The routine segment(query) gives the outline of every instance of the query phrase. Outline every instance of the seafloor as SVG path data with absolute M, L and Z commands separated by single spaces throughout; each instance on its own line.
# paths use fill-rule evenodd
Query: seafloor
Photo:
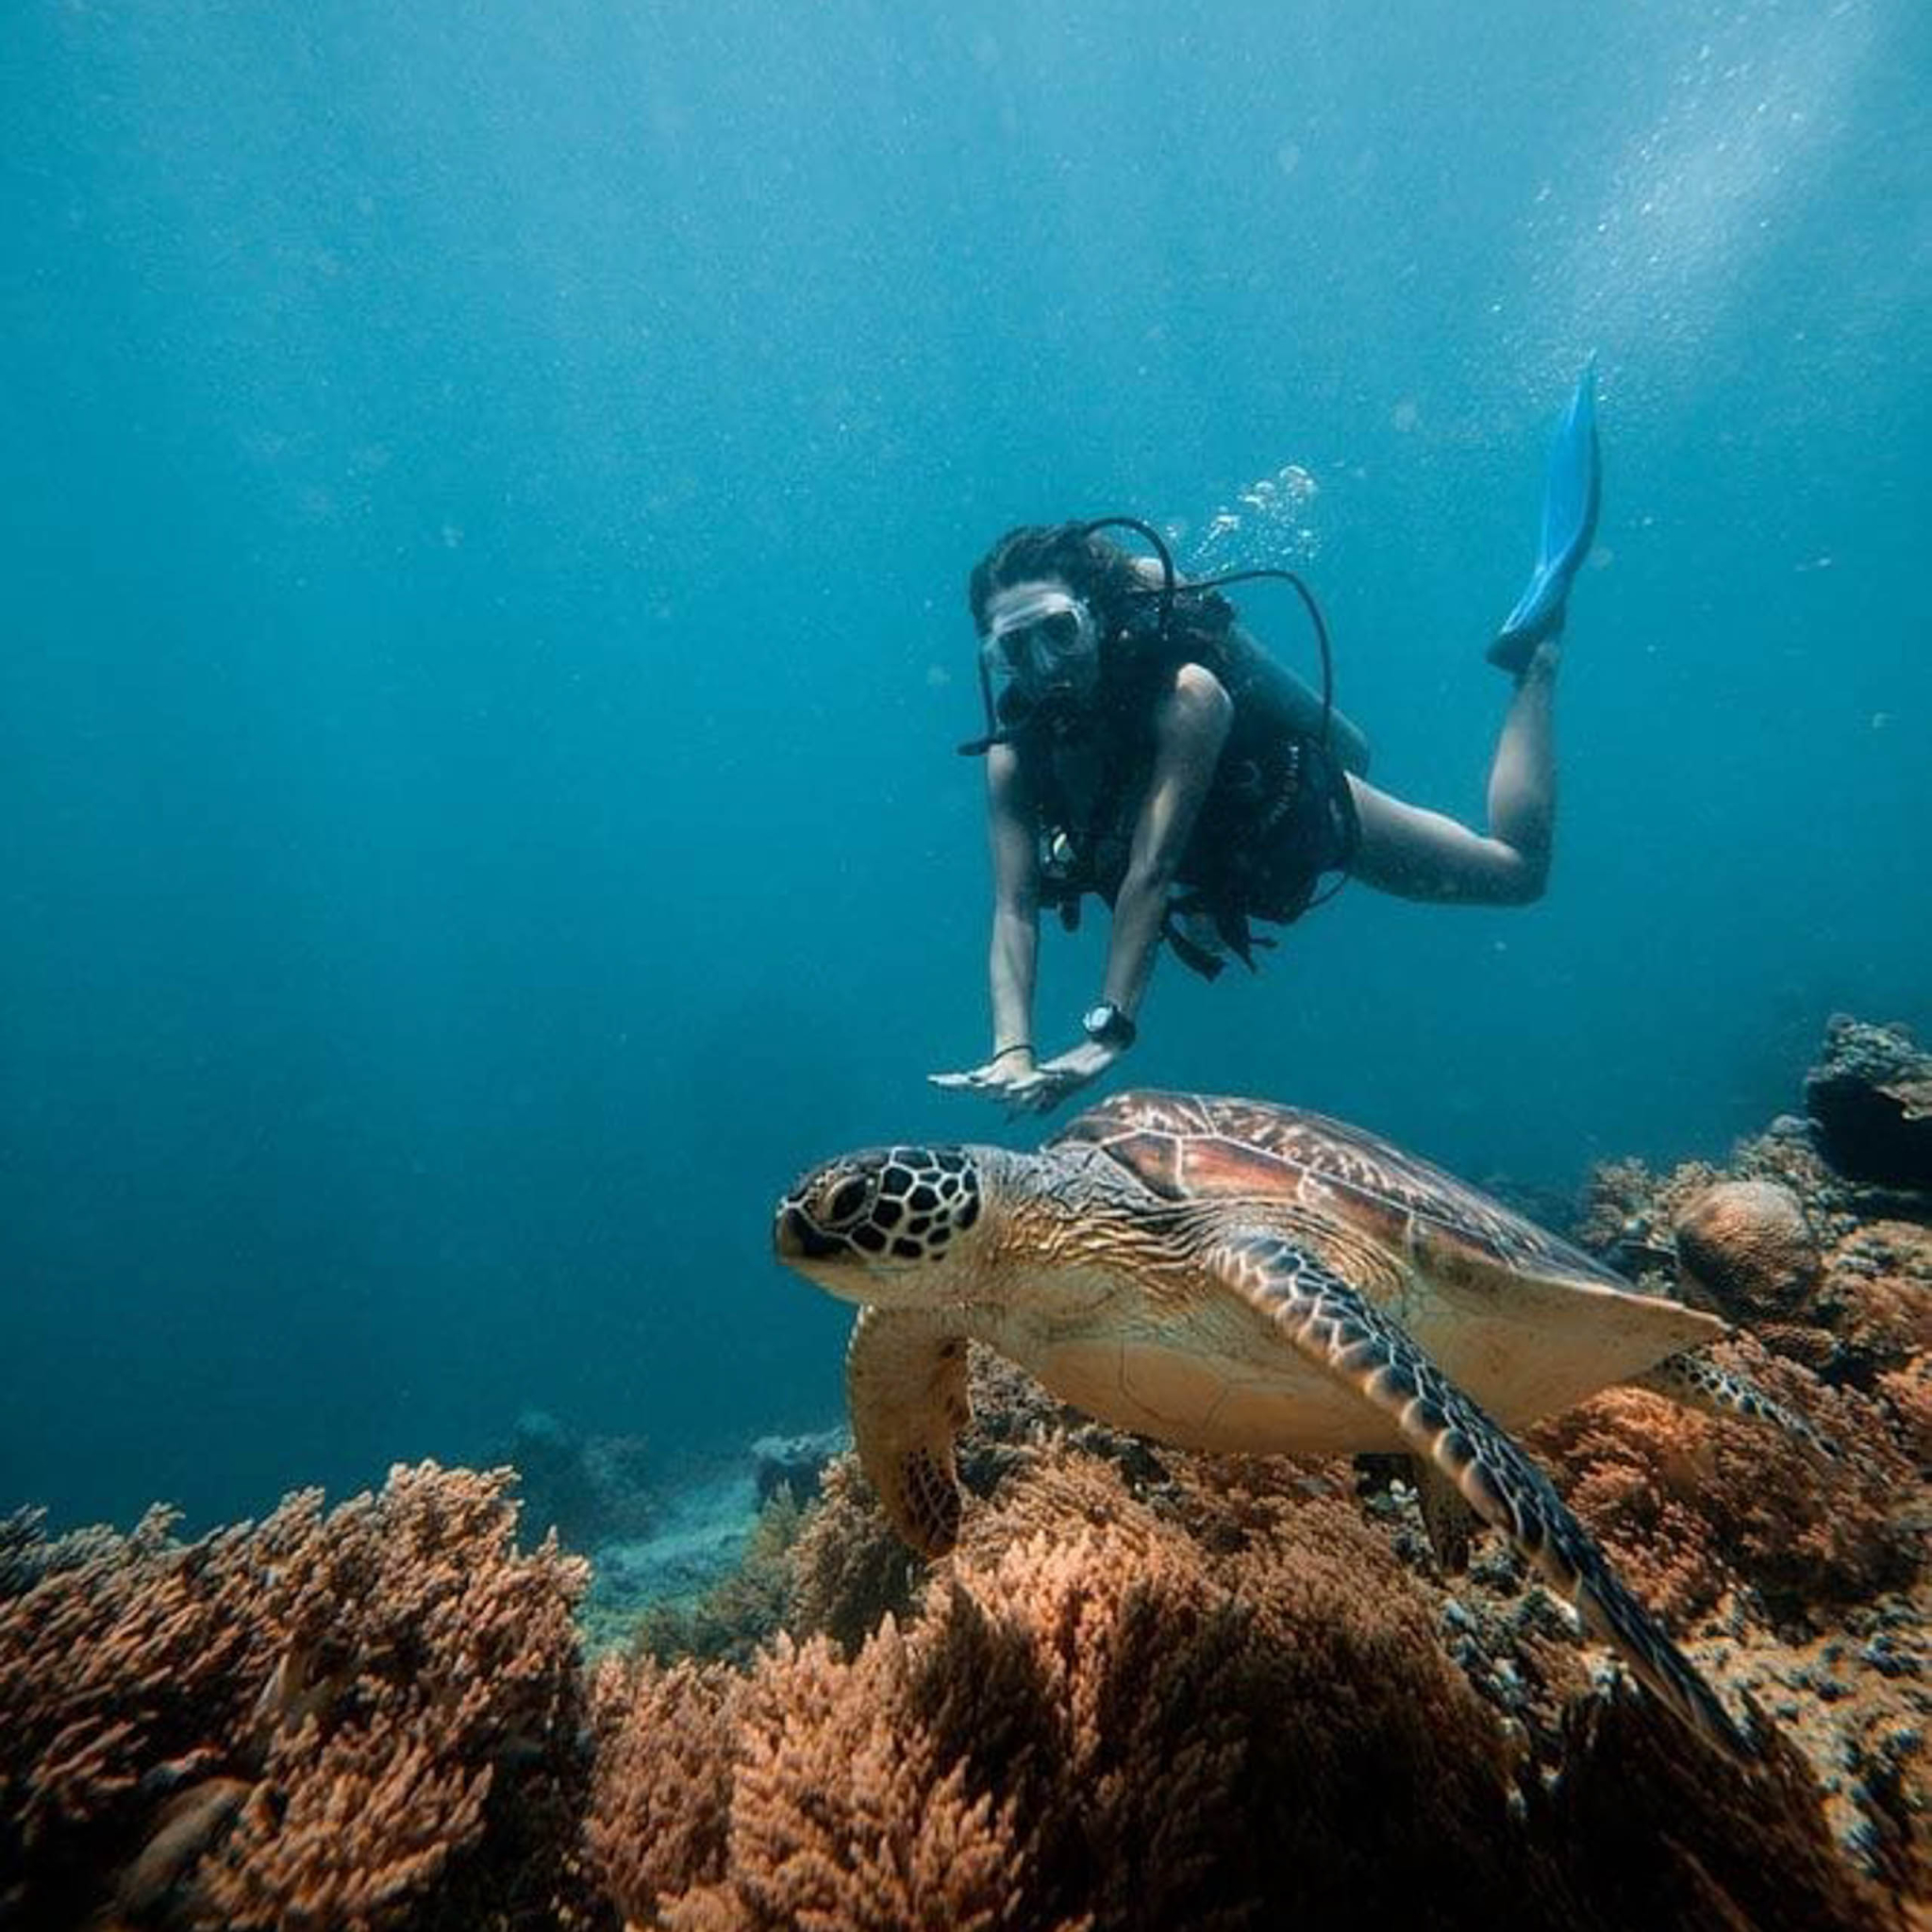
M 1749 1770 L 1703 1746 L 1631 1685 L 1493 1537 L 1446 1574 L 1405 1485 L 1336 1463 L 1187 1457 L 1089 1425 L 989 1358 L 974 1365 L 978 1414 L 961 1462 L 973 1497 L 960 1550 L 936 1566 L 913 1565 L 887 1533 L 849 1457 L 835 1457 L 803 1506 L 779 1491 L 730 1574 L 697 1600 L 615 1616 L 608 1564 L 595 1645 L 582 1624 L 589 1567 L 550 1543 L 520 1549 L 508 1474 L 399 1468 L 377 1496 L 290 1499 L 269 1520 L 182 1545 L 165 1521 L 48 1541 L 30 1512 L 0 1526 L 0 1926 L 1216 1928 L 1231 1926 L 1932 1927 L 1932 1843 L 1926 1819 L 1928 1461 L 1932 1461 L 1932 1196 L 1912 1162 L 1928 1090 L 1908 1041 L 1845 1024 L 1807 1089 L 1810 1108 L 1740 1148 L 1728 1169 L 1600 1170 L 1576 1232 L 1636 1273 L 1694 1256 L 1701 1293 L 1740 1324 L 1724 1352 L 1839 1446 L 1831 1463 L 1753 1424 L 1694 1417 L 1639 1391 L 1613 1391 L 1539 1428 L 1529 1443 L 1627 1577 L 1766 1742 Z M 687 1556 L 706 1532 L 679 1522 L 665 1539 Z M 1829 1085 L 1850 1064 L 1868 1091 Z

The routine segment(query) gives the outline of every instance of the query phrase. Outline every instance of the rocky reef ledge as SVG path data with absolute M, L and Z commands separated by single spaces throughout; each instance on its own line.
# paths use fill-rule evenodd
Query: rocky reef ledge
M 1256 1926 L 1915 1928 L 1932 1924 L 1926 1792 L 1932 1431 L 1932 1197 L 1890 1164 L 1855 1173 L 1823 1117 L 1778 1121 L 1724 1165 L 1600 1170 L 1574 1232 L 1637 1273 L 1709 1301 L 1738 1324 L 1730 1356 L 1840 1446 L 1831 1468 L 1747 1429 L 1619 1390 L 1541 1426 L 1531 1442 L 1575 1508 L 1713 1681 L 1768 1732 L 1763 1762 L 1746 1771 L 1712 1755 L 1642 1698 L 1491 1538 L 1457 1575 L 1441 1571 L 1406 1487 L 1368 1488 L 1347 1463 L 1187 1457 L 1093 1427 L 991 1358 L 976 1362 L 965 1541 L 942 1564 L 915 1565 L 887 1532 L 849 1456 L 834 1456 L 808 1501 L 778 1482 L 730 1570 L 666 1610 L 606 1594 L 594 1653 L 579 1621 L 589 1572 L 552 1541 L 520 1549 L 510 1474 L 399 1468 L 376 1496 L 292 1498 L 266 1521 L 183 1545 L 158 1515 L 134 1531 L 47 1540 L 30 1513 L 0 1524 L 0 1924 L 190 1927 L 1150 1928 Z M 1916 1091 L 1892 1028 L 1874 1085 Z M 741 1483 L 729 1507 L 750 1526 L 757 1491 Z M 650 1527 L 675 1544 L 682 1519 L 674 1504 Z

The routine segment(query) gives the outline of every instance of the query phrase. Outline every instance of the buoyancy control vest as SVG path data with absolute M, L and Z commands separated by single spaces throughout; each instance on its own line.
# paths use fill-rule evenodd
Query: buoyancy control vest
M 1252 932 L 1252 921 L 1290 924 L 1314 904 L 1324 874 L 1346 873 L 1358 835 L 1347 772 L 1367 768 L 1367 740 L 1339 713 L 1330 714 L 1324 742 L 1321 700 L 1233 621 L 1232 608 L 1216 598 L 1197 601 L 1185 626 L 1113 640 L 1097 691 L 1077 716 L 1024 721 L 1011 735 L 1037 816 L 1039 896 L 1071 929 L 1089 891 L 1112 906 L 1125 874 L 1136 823 L 1151 779 L 1158 703 L 1183 663 L 1199 662 L 1221 681 L 1234 707 L 1230 727 L 1178 870 L 1163 929 L 1178 958 L 1211 978 L 1230 954 L 1253 969 L 1255 948 L 1275 943 Z

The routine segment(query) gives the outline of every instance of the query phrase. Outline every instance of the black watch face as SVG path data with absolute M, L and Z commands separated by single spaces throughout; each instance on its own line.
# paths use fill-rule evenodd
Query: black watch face
M 1083 1019 L 1083 1028 L 1091 1037 L 1104 1041 L 1118 1029 L 1120 1018 L 1119 1010 L 1109 1003 L 1102 1003 L 1090 1009 Z

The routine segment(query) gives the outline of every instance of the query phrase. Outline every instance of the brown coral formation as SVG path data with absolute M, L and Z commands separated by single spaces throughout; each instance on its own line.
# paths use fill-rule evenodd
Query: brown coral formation
M 778 1647 L 750 1674 L 740 1729 L 718 1747 L 732 1766 L 725 1875 L 642 1905 L 664 1925 L 1239 1926 L 1294 1910 L 1320 1924 L 1397 1904 L 1415 1871 L 1442 1860 L 1444 1918 L 1474 1913 L 1506 1877 L 1514 1844 L 1505 1772 L 1510 1748 L 1491 1714 L 1434 1641 L 1432 1608 L 1354 1510 L 1331 1499 L 1256 1495 L 1246 1520 L 1280 1533 L 1247 1537 L 1234 1519 L 1218 1519 L 1231 1545 L 1215 1554 L 1170 1514 L 1131 1494 L 1117 1470 L 1076 1452 L 1046 1453 L 974 1523 L 967 1546 L 929 1580 L 914 1619 L 880 1624 L 848 1662 L 821 1638 Z M 616 1733 L 629 1750 L 663 1701 L 662 1677 L 645 1669 Z
M 1733 1321 L 1754 1322 L 1786 1317 L 1818 1282 L 1820 1264 L 1817 1244 L 1798 1199 L 1790 1188 L 1770 1180 L 1718 1182 L 1694 1198 L 1674 1224 L 1674 1245 L 1679 1267 Z
M 158 1515 L 128 1538 L 91 1538 L 79 1557 L 52 1545 L 26 1588 L 0 1602 L 0 1919 L 31 1924 L 360 1928 L 400 1924 L 549 1925 L 585 1910 L 574 1847 L 588 1774 L 578 1747 L 582 1700 L 572 1616 L 581 1568 L 548 1546 L 528 1557 L 516 1553 L 508 1472 L 481 1474 L 425 1467 L 393 1471 L 384 1490 L 325 1511 L 316 1493 L 293 1496 L 263 1523 L 181 1546 Z
M 1800 1123 L 1784 1123 L 1739 1148 L 1729 1176 L 1694 1163 L 1660 1178 L 1629 1162 L 1598 1171 L 1583 1234 L 1601 1247 L 1674 1223 L 1685 1253 L 1729 1312 L 1752 1324 L 1724 1347 L 1729 1358 L 1839 1443 L 1841 1458 L 1830 1465 L 1743 1424 L 1697 1419 L 1637 1392 L 1612 1392 L 1540 1430 L 1536 1445 L 1557 1468 L 1572 1503 L 1641 1590 L 1670 1613 L 1711 1674 L 1756 1698 L 1784 1725 L 1817 1774 L 1839 1841 L 1896 1894 L 1932 1915 L 1932 1858 L 1926 1740 L 1932 1717 L 1932 1667 L 1924 1643 L 1932 1599 L 1925 1560 L 1932 1548 L 1932 1204 L 1851 1180 L 1821 1160 Z M 1833 1026 L 1831 1063 L 1870 1048 L 1869 1030 Z M 1798 1217 L 1818 1241 L 1815 1267 L 1798 1230 Z
M 910 1611 L 924 1568 L 890 1527 L 854 1456 L 840 1456 L 824 1474 L 820 1502 L 810 1513 L 791 1553 L 790 1612 L 793 1630 L 826 1635 L 849 1656 L 889 1614 L 903 1618 Z
M 628 1671 L 613 1657 L 600 1663 L 592 1679 L 591 1708 L 599 1740 L 594 1801 L 585 1836 L 595 1872 L 627 1924 L 658 1924 L 660 1900 L 716 1884 L 724 1874 L 731 1813 L 733 1739 L 741 1701 L 741 1677 L 718 1666 L 684 1662 L 666 1669 L 645 1656 Z

